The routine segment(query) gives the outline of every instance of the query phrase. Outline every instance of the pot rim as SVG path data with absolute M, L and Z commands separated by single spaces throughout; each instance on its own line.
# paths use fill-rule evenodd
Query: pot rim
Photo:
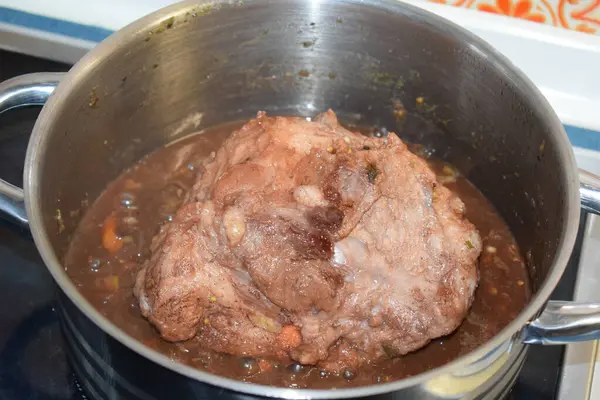
M 454 36 L 467 43 L 484 57 L 509 80 L 526 91 L 532 102 L 537 102 L 550 126 L 549 135 L 555 136 L 558 143 L 557 150 L 562 161 L 566 178 L 566 220 L 552 268 L 542 285 L 519 315 L 497 335 L 471 352 L 460 357 L 445 365 L 411 377 L 388 383 L 342 389 L 296 389 L 248 383 L 216 375 L 179 363 L 175 363 L 166 356 L 144 345 L 120 329 L 95 309 L 77 289 L 68 276 L 53 250 L 44 228 L 40 204 L 39 164 L 37 160 L 44 152 L 47 141 L 45 133 L 53 124 L 54 115 L 65 111 L 64 105 L 71 91 L 85 81 L 87 73 L 109 60 L 114 49 L 145 37 L 150 29 L 166 19 L 180 16 L 202 4 L 223 5 L 233 4 L 227 0 L 208 2 L 204 0 L 186 0 L 161 9 L 137 20 L 113 34 L 85 55 L 66 75 L 43 108 L 34 127 L 27 150 L 24 173 L 24 189 L 26 209 L 33 238 L 46 266 L 61 289 L 82 313 L 113 338 L 133 351 L 167 369 L 201 382 L 247 394 L 290 399 L 322 399 L 353 398 L 387 393 L 426 383 L 433 378 L 450 373 L 486 356 L 504 343 L 513 339 L 522 328 L 541 311 L 554 288 L 559 281 L 568 262 L 576 237 L 580 217 L 579 186 L 576 163 L 571 145 L 561 123 L 545 98 L 524 73 L 490 45 L 483 40 L 452 22 L 413 5 L 394 0 L 339 0 L 343 3 L 355 3 L 382 8 L 394 13 L 406 15 L 447 35 Z M 273 0 L 246 0 L 250 4 L 263 1 L 268 3 Z

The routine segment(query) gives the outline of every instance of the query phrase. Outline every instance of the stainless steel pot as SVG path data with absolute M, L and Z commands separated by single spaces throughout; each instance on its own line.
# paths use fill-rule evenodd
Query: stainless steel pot
M 451 23 L 420 9 L 391 0 L 256 0 L 237 2 L 220 0 L 210 4 L 191 1 L 174 5 L 144 18 L 119 31 L 86 55 L 67 75 L 34 74 L 7 81 L 0 86 L 0 112 L 21 105 L 46 103 L 36 124 L 28 147 L 23 190 L 0 181 L 0 209 L 16 222 L 29 227 L 39 251 L 59 287 L 58 306 L 71 362 L 86 392 L 95 399 L 309 398 L 313 399 L 369 397 L 380 399 L 496 398 L 505 394 L 517 375 L 526 353 L 525 343 L 551 344 L 600 338 L 600 303 L 587 305 L 546 301 L 562 274 L 575 241 L 581 205 L 588 211 L 600 212 L 599 179 L 586 173 L 580 183 L 571 147 L 559 120 L 538 90 L 519 70 L 486 43 Z M 301 390 L 274 388 L 227 379 L 181 365 L 135 341 L 98 313 L 75 288 L 61 267 L 61 259 L 83 212 L 113 178 L 146 154 L 195 130 L 228 121 L 251 118 L 258 109 L 274 114 L 311 116 L 330 107 L 348 123 L 385 127 L 409 141 L 424 144 L 455 165 L 490 198 L 508 222 L 526 256 L 534 292 L 532 301 L 510 325 L 482 347 L 443 367 L 401 381 L 345 390 Z M 409 115 L 398 121 L 393 112 L 402 103 Z

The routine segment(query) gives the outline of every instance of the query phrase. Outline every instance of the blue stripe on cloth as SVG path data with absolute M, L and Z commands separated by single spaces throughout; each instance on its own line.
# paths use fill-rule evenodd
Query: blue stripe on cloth
M 587 149 L 596 151 L 600 151 L 600 132 L 572 126 L 566 125 L 564 126 L 570 141 L 573 146 Z
M 38 30 L 84 40 L 95 42 L 100 42 L 114 32 L 99 27 L 81 24 L 34 14 L 4 7 L 0 7 L 0 22 L 14 25 L 26 28 Z

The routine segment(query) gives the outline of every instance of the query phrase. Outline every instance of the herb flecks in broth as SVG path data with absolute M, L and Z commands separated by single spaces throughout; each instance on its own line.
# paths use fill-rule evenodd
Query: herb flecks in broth
M 507 226 L 487 199 L 453 167 L 434 159 L 428 159 L 440 181 L 465 202 L 467 218 L 478 228 L 483 241 L 483 251 L 479 260 L 480 281 L 473 304 L 466 319 L 452 335 L 434 341 L 420 350 L 398 358 L 393 347 L 382 349 L 390 358 L 375 365 L 364 365 L 359 371 L 345 370 L 335 374 L 286 361 L 244 357 L 240 358 L 212 352 L 197 338 L 177 343 L 163 341 L 148 321 L 142 317 L 132 290 L 137 272 L 150 253 L 151 242 L 162 224 L 172 219 L 198 174 L 202 174 L 201 161 L 219 147 L 228 134 L 242 124 L 229 124 L 189 137 L 149 155 L 109 185 L 82 219 L 66 257 L 67 272 L 82 293 L 101 313 L 131 336 L 175 360 L 212 373 L 261 384 L 295 387 L 325 388 L 355 386 L 383 383 L 413 375 L 444 364 L 472 350 L 495 335 L 521 312 L 529 297 L 527 274 L 516 243 Z M 259 316 L 254 317 L 255 323 L 285 334 L 286 340 L 298 340 L 292 326 L 278 326 Z M 371 182 L 377 179 L 379 170 L 376 165 L 364 171 Z M 211 317 L 204 317 L 201 324 L 211 325 Z M 465 248 L 470 246 L 467 238 Z

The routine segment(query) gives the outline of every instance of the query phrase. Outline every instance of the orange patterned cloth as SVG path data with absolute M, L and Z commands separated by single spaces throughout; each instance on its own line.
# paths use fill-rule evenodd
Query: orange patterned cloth
M 432 2 L 473 9 L 546 24 L 592 34 L 600 34 L 600 0 L 428 0 Z

